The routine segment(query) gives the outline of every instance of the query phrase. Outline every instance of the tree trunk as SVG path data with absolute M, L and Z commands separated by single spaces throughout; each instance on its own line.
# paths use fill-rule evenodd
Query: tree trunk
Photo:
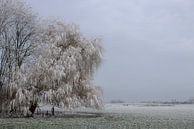
M 54 105 L 51 110 L 52 114 L 53 117 L 55 114 L 55 112 Z
M 32 118 L 37 107 L 37 103 L 34 103 L 33 105 L 32 103 L 29 109 L 31 113 Z
M 4 112 L 2 111 L 3 107 L 2 109 L 2 103 L 0 101 L 0 113 Z

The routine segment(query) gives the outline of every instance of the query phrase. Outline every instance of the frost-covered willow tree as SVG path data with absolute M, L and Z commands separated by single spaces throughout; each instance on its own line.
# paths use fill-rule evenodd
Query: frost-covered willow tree
M 42 50 L 38 54 L 35 62 L 29 75 L 29 84 L 36 90 L 37 96 L 40 96 L 42 102 L 49 103 L 55 106 L 59 106 L 65 108 L 73 108 L 81 106 L 100 108 L 102 103 L 100 97 L 101 92 L 99 88 L 95 84 L 93 80 L 93 76 L 95 71 L 99 66 L 102 60 L 102 48 L 99 39 L 93 38 L 87 38 L 82 35 L 76 25 L 68 24 L 61 22 L 51 22 L 44 26 L 44 31 L 42 39 L 43 43 L 39 46 L 38 50 Z

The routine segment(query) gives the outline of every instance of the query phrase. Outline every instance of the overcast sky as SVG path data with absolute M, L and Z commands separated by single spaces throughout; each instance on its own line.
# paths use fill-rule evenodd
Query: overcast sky
M 102 38 L 103 44 L 105 51 L 103 64 L 97 73 L 95 80 L 101 86 L 104 91 L 104 97 L 106 101 L 114 99 L 121 99 L 127 101 L 158 100 L 169 100 L 173 99 L 182 100 L 190 97 L 194 97 L 194 0 L 27 0 L 33 11 L 46 18 L 51 17 L 56 17 L 64 19 L 67 22 L 72 22 L 79 25 L 82 33 L 88 36 L 96 36 Z

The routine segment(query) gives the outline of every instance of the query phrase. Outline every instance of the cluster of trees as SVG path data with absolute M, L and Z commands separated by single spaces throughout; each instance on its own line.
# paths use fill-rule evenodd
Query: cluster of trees
M 102 59 L 102 49 L 99 38 L 87 38 L 82 35 L 76 25 L 72 24 L 65 24 L 64 22 L 56 20 L 50 20 L 44 21 L 39 19 L 23 1 L 19 0 L 0 0 L 0 112 L 4 111 L 12 113 L 19 113 L 25 115 L 33 115 L 36 108 L 40 103 L 48 103 L 54 106 L 57 106 L 65 108 L 73 108 L 81 106 L 99 108 L 102 106 L 101 91 L 99 87 L 97 87 L 93 81 L 93 77 L 95 70 L 100 66 Z

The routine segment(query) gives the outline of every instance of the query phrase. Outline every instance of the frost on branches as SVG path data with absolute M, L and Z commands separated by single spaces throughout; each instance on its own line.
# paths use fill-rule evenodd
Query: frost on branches
M 88 39 L 82 36 L 79 31 L 75 25 L 68 25 L 58 22 L 59 23 L 49 24 L 43 32 L 47 32 L 43 35 L 43 41 L 40 47 L 41 52 L 38 55 L 35 62 L 29 75 L 29 83 L 33 88 L 37 89 L 42 101 L 53 105 L 62 107 L 67 108 L 74 108 L 80 106 L 86 106 L 97 108 L 101 107 L 101 101 L 99 97 L 100 93 L 98 88 L 95 85 L 93 81 L 93 75 L 95 70 L 97 69 L 101 62 L 102 56 L 101 54 L 102 50 L 99 40 L 95 39 Z
M 72 24 L 66 24 L 62 22 L 54 21 L 50 21 L 40 25 L 35 24 L 36 19 L 25 6 L 25 4 L 19 0 L 0 0 L 1 9 L 6 9 L 0 13 L 3 16 L 9 14 L 14 16 L 10 19 L 6 17 L 0 17 L 1 28 L 0 33 L 0 39 L 1 43 L 0 52 L 0 69 L 0 111 L 7 111 L 11 113 L 17 113 L 25 115 L 33 114 L 40 103 L 49 104 L 66 109 L 70 109 L 83 106 L 86 107 L 90 107 L 99 109 L 102 105 L 101 94 L 100 88 L 95 85 L 93 78 L 94 73 L 101 63 L 102 59 L 102 48 L 99 39 L 87 38 L 81 35 L 77 26 Z M 12 29 L 14 24 L 9 25 L 10 21 L 14 23 L 18 23 L 14 27 L 17 29 Z M 12 13 L 10 12 L 21 12 L 19 13 Z M 7 8 L 3 8 L 6 4 Z M 9 11 L 14 8 L 16 10 Z M 7 25 L 3 23 L 7 21 Z M 10 37 L 8 41 L 7 36 Z

